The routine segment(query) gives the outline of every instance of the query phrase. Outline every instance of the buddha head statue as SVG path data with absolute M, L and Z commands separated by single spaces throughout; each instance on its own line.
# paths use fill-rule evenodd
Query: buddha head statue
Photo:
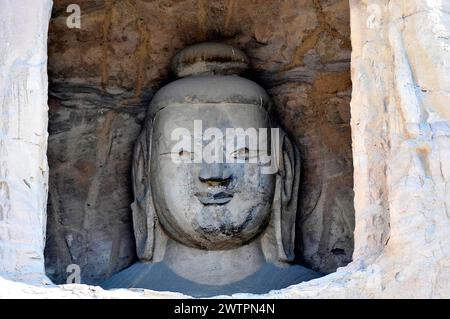
M 217 43 L 203 43 L 188 47 L 178 53 L 172 63 L 173 72 L 179 79 L 166 85 L 156 93 L 151 102 L 142 132 L 137 141 L 134 154 L 132 170 L 134 201 L 132 205 L 134 229 L 139 260 L 156 263 L 164 259 L 166 246 L 168 241 L 197 250 L 208 251 L 232 251 L 254 242 L 258 242 L 266 262 L 287 263 L 293 260 L 300 167 L 299 152 L 295 145 L 270 117 L 271 101 L 264 89 L 255 83 L 240 76 L 249 66 L 248 58 L 242 51 L 231 46 Z

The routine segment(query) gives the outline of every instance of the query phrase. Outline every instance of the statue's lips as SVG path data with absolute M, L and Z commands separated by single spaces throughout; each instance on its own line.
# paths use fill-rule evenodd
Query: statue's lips
M 195 195 L 203 205 L 224 205 L 231 201 L 234 195 L 232 193 L 225 191 L 220 191 L 218 192 L 197 192 Z

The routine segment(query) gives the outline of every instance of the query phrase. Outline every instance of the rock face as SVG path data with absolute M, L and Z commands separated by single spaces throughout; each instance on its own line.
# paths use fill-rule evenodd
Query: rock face
M 258 297 L 311 298 L 450 298 L 450 191 L 450 158 L 449 69 L 450 53 L 448 40 L 450 29 L 448 1 L 397 0 L 350 0 L 352 39 L 352 78 L 353 86 L 351 108 L 352 147 L 354 155 L 355 225 L 353 262 L 334 273 L 319 279 L 267 294 Z M 7 297 L 139 297 L 181 297 L 174 294 L 157 294 L 153 292 L 109 291 L 82 285 L 73 285 L 57 287 L 31 286 L 30 273 L 43 277 L 43 232 L 45 221 L 45 210 L 41 207 L 47 190 L 45 175 L 36 174 L 31 190 L 23 181 L 27 168 L 34 170 L 45 165 L 45 138 L 40 138 L 39 143 L 32 139 L 45 131 L 46 90 L 45 79 L 45 35 L 50 1 L 7 0 L 2 3 L 5 14 L 0 15 L 0 24 L 5 31 L 1 34 L 0 49 L 2 76 L 5 67 L 22 72 L 14 73 L 14 77 L 0 77 L 0 89 L 4 92 L 16 92 L 14 83 L 22 82 L 31 85 L 20 89 L 18 96 L 34 96 L 30 99 L 2 98 L 2 110 L 1 125 L 0 145 L 7 145 L 7 152 L 1 149 L 1 170 L 9 172 L 6 178 L 2 174 L 1 185 L 8 185 L 9 195 L 0 198 L 3 216 L 0 222 L 0 275 L 12 275 L 26 284 L 0 279 L 0 297 Z M 22 133 L 28 139 L 19 140 L 13 129 L 16 123 L 22 123 Z M 33 116 L 19 118 L 17 105 L 23 105 Z M 26 81 L 32 72 L 40 75 Z M 160 1 L 161 8 L 170 3 Z M 296 17 L 294 12 L 286 22 Z
M 297 233 L 296 261 L 321 272 L 332 272 L 352 261 L 354 224 L 352 163 L 350 123 L 350 29 L 348 0 L 323 1 L 311 0 L 241 2 L 237 1 L 79 1 L 82 13 L 81 29 L 68 29 L 66 8 L 71 1 L 55 0 L 49 34 L 49 94 L 50 98 L 49 145 L 50 185 L 46 253 L 46 272 L 56 283 L 65 283 L 67 264 L 81 265 L 83 283 L 95 283 L 135 262 L 135 251 L 130 208 L 132 193 L 130 181 L 131 155 L 148 105 L 154 92 L 173 78 L 169 63 L 178 51 L 190 44 L 209 40 L 229 43 L 241 49 L 249 56 L 252 72 L 246 75 L 266 89 L 276 104 L 274 115 L 300 147 L 303 165 Z
M 48 170 L 46 153 L 47 143 L 47 85 L 46 58 L 47 52 L 46 41 L 51 8 L 50 2 L 45 1 L 36 7 L 33 0 L 27 0 L 19 3 L 12 1 L 3 1 L 1 5 L 0 26 L 2 30 L 0 34 L 0 273 L 10 277 L 31 280 L 42 277 L 45 235 Z

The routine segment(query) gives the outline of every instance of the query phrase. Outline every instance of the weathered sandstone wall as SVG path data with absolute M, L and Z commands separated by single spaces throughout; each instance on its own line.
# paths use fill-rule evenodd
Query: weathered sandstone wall
M 31 0 L 21 1 L 6 0 L 1 2 L 0 31 L 0 273 L 13 277 L 27 278 L 36 274 L 43 274 L 44 267 L 43 263 L 44 253 L 48 173 L 47 158 L 47 82 L 47 36 L 51 5 L 50 1 L 35 2 Z
M 385 298 L 389 297 L 450 298 L 450 104 L 450 42 L 450 1 L 432 0 L 350 0 L 352 40 L 352 90 L 351 117 L 355 202 L 355 247 L 352 263 L 323 278 L 270 293 L 261 297 L 310 298 L 355 297 Z M 0 23 L 5 31 L 0 42 L 2 109 L 0 145 L 1 167 L 1 181 L 0 262 L 2 276 L 14 273 L 17 280 L 28 281 L 30 273 L 43 274 L 43 229 L 45 218 L 44 208 L 46 189 L 45 175 L 35 173 L 30 189 L 23 180 L 29 175 L 27 169 L 34 173 L 45 161 L 45 143 L 37 137 L 45 134 L 46 93 L 45 74 L 45 48 L 49 1 L 23 0 L 24 8 L 12 1 L 5 1 L 8 14 L 0 16 Z M 86 286 L 40 287 L 0 279 L 0 297 L 20 296 L 25 297 L 166 297 L 169 295 L 150 292 L 131 292 L 124 290 L 109 292 Z M 20 139 L 16 123 L 24 123 L 27 110 L 34 112 L 22 127 Z M 3 75 L 22 69 L 9 79 Z M 18 113 L 18 104 L 25 107 L 23 113 Z M 15 86 L 19 82 L 28 86 Z M 16 39 L 18 33 L 24 38 Z M 30 74 L 35 74 L 30 83 Z

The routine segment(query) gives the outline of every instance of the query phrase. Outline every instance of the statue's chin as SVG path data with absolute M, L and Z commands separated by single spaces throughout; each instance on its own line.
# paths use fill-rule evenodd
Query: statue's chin
M 255 229 L 251 230 L 246 228 L 246 225 L 229 223 L 215 223 L 214 225 L 208 224 L 200 224 L 196 225 L 196 228 L 182 233 L 172 234 L 168 234 L 171 238 L 184 245 L 194 248 L 205 250 L 228 250 L 238 248 L 252 241 L 259 235 L 263 228 Z
M 211 241 L 206 239 L 202 240 L 198 240 L 184 241 L 177 239 L 176 240 L 182 244 L 189 247 L 204 250 L 216 251 L 219 250 L 230 250 L 235 249 L 241 247 L 247 243 L 241 239 L 243 238 L 235 237 L 227 237 L 226 239 L 220 240 L 218 237 Z
M 238 248 L 255 239 L 262 231 L 263 227 L 255 229 L 247 229 L 245 224 L 221 223 L 223 224 L 218 223 L 213 225 L 209 224 L 203 225 L 197 225 L 195 231 L 185 237 L 185 240 L 177 239 L 181 243 L 195 248 L 210 250 L 226 250 Z
M 242 246 L 256 238 L 264 230 L 270 215 L 270 210 L 261 205 L 243 205 L 239 209 L 230 203 L 223 205 L 203 205 L 192 214 L 189 219 L 183 219 L 184 216 L 172 212 L 172 210 L 167 209 L 162 216 L 158 214 L 160 223 L 168 236 L 182 244 L 194 248 L 210 250 L 225 250 L 237 248 Z M 183 224 L 179 220 L 184 220 Z

